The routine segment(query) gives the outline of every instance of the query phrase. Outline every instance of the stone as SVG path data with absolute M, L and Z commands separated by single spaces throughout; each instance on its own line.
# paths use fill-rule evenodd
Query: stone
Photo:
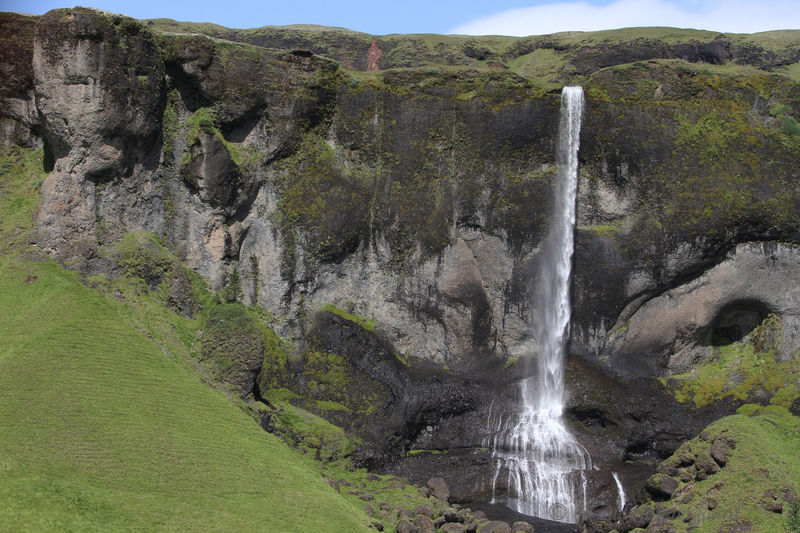
M 449 487 L 444 479 L 439 477 L 429 478 L 426 484 L 431 491 L 431 495 L 444 501 L 446 501 L 449 499 L 450 493 Z
M 442 515 L 448 523 L 464 523 L 466 518 L 466 513 L 460 510 L 458 510 L 452 507 L 448 507 L 443 510 Z
M 382 522 L 378 521 L 372 521 L 369 526 L 378 531 L 382 531 L 384 530 L 384 526 Z
M 477 533 L 511 533 L 511 528 L 506 522 L 493 520 L 483 524 L 478 528 Z
M 655 499 L 669 499 L 678 487 L 679 483 L 676 479 L 662 474 L 655 474 L 648 479 L 645 488 Z
M 648 533 L 675 533 L 676 529 L 673 523 L 670 520 L 656 515 L 647 527 L 645 531 Z
M 512 533 L 534 533 L 534 527 L 530 523 L 522 521 L 518 521 L 513 523 L 511 530 Z
M 626 532 L 638 528 L 646 528 L 655 516 L 655 510 L 652 504 L 644 504 L 631 509 L 627 514 L 620 522 L 619 530 Z
M 395 528 L 395 533 L 417 533 L 416 528 L 405 518 L 401 518 Z
M 463 524 L 450 522 L 445 524 L 441 528 L 441 533 L 466 533 L 467 529 Z
M 432 520 L 428 516 L 422 515 L 418 515 L 415 519 L 413 525 L 416 529 L 416 533 L 435 533 L 436 528 Z
M 371 504 L 367 503 L 364 507 L 366 514 L 373 517 L 377 514 L 374 508 Z
M 710 450 L 710 455 L 720 467 L 724 467 L 728 460 L 728 454 L 730 450 L 730 447 L 726 439 L 717 437 L 713 441 Z
M 423 504 L 414 508 L 413 512 L 418 515 L 422 515 L 428 517 L 432 519 L 436 514 L 434 509 L 431 505 L 427 504 Z

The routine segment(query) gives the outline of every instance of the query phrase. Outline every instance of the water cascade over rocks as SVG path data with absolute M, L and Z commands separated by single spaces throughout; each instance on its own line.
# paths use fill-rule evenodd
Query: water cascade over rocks
M 562 522 L 575 523 L 586 504 L 586 483 L 585 470 L 592 468 L 591 458 L 586 450 L 573 436 L 563 422 L 562 415 L 564 404 L 564 360 L 571 312 L 569 288 L 574 244 L 579 138 L 583 105 L 582 87 L 563 87 L 557 154 L 558 172 L 550 230 L 539 252 L 539 271 L 533 293 L 533 332 L 538 344 L 535 374 L 520 382 L 521 411 L 516 418 L 490 416 L 491 445 L 496 463 L 493 484 L 493 502 L 503 504 L 524 514 Z M 506 496 L 497 496 L 499 486 L 506 486 Z

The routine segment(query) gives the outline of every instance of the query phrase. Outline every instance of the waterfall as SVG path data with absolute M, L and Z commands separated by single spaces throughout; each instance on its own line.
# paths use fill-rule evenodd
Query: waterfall
M 619 497 L 619 510 L 621 514 L 624 510 L 626 503 L 626 498 L 623 486 L 619 477 L 616 472 L 612 472 L 612 476 L 616 483 Z
M 537 374 L 522 381 L 520 387 L 522 410 L 517 420 L 500 419 L 493 424 L 491 441 L 496 467 L 493 483 L 493 501 L 504 504 L 524 514 L 565 522 L 576 523 L 579 509 L 585 509 L 586 503 L 584 471 L 592 467 L 590 456 L 572 435 L 562 420 L 564 401 L 564 362 L 571 310 L 569 287 L 574 244 L 579 136 L 583 103 L 582 87 L 563 87 L 557 153 L 558 172 L 550 230 L 539 251 L 539 268 L 532 306 L 537 312 L 533 326 L 533 332 L 539 348 L 536 358 Z M 494 497 L 498 482 L 506 484 L 507 498 Z

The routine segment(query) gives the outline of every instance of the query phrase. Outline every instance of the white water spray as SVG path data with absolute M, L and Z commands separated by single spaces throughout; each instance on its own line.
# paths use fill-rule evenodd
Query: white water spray
M 584 471 L 592 467 L 590 455 L 576 440 L 564 424 L 562 418 L 564 403 L 564 361 L 571 311 L 569 287 L 574 243 L 579 137 L 583 104 L 582 87 L 565 87 L 562 92 L 561 115 L 557 153 L 558 175 L 554 200 L 554 211 L 549 232 L 539 252 L 540 265 L 533 303 L 539 314 L 534 322 L 534 333 L 539 345 L 536 376 L 521 381 L 520 392 L 524 409 L 515 424 L 499 419 L 495 424 L 492 445 L 496 468 L 493 484 L 493 501 L 506 504 L 521 513 L 557 521 L 575 523 L 579 509 L 585 509 L 586 501 Z M 507 476 L 506 482 L 508 497 L 494 499 L 494 492 L 504 472 Z
M 612 472 L 612 475 L 616 483 L 618 491 L 619 499 L 619 510 L 621 513 L 625 511 L 624 510 L 626 502 L 626 498 L 623 486 L 619 477 L 616 472 Z

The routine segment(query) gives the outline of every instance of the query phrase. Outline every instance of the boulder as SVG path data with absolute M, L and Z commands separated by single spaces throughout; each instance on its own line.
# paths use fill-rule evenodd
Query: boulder
M 422 515 L 418 515 L 415 519 L 413 525 L 416 529 L 416 533 L 435 533 L 436 527 L 433 522 L 428 516 Z
M 664 500 L 669 499 L 678 487 L 679 483 L 678 480 L 663 474 L 655 474 L 648 479 L 645 488 L 654 498 Z
M 728 460 L 728 454 L 731 448 L 727 439 L 720 437 L 713 440 L 710 450 L 710 455 L 720 467 L 724 467 Z
M 431 491 L 431 495 L 444 501 L 446 501 L 449 499 L 450 491 L 448 485 L 444 479 L 439 477 L 435 477 L 428 480 L 426 484 Z
M 512 525 L 511 530 L 512 533 L 534 533 L 534 527 L 527 522 L 517 521 Z
M 511 533 L 511 528 L 506 522 L 493 520 L 481 525 L 478 529 L 476 533 Z
M 466 526 L 460 523 L 445 523 L 441 528 L 441 533 L 466 533 Z

